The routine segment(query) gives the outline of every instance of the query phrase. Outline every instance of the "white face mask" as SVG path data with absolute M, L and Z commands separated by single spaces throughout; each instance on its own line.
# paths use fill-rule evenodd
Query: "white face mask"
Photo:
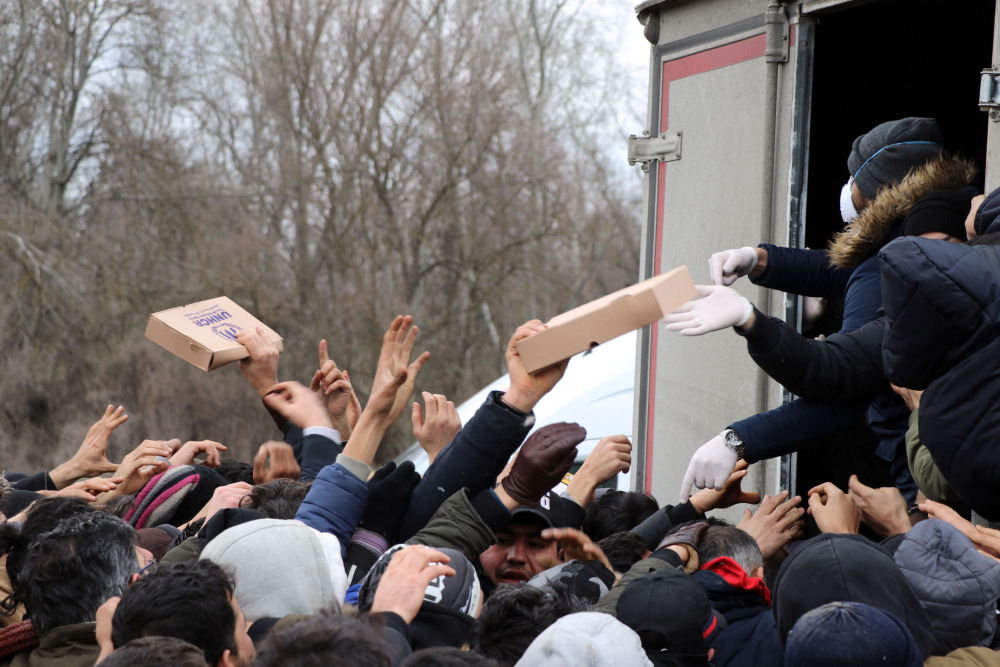
M 840 197 L 840 209 L 844 223 L 848 223 L 857 218 L 859 214 L 855 208 L 852 199 L 852 181 L 850 180 L 843 186 Z

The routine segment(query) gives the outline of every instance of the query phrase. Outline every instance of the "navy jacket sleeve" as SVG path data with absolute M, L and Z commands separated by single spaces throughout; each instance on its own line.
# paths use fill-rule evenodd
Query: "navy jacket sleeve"
M 806 449 L 812 444 L 824 441 L 831 435 L 852 426 L 856 421 L 864 419 L 867 402 L 857 403 L 831 403 L 800 398 L 774 409 L 734 423 L 729 426 L 741 436 L 746 447 L 745 459 L 750 463 Z
M 299 481 L 308 483 L 313 481 L 324 467 L 334 463 L 337 456 L 343 451 L 343 446 L 324 436 L 316 434 L 304 435 L 303 430 L 288 421 L 282 428 L 285 438 L 285 442 L 291 446 L 297 462 L 301 469 Z
M 761 243 L 760 247 L 768 251 L 768 266 L 761 275 L 750 280 L 755 284 L 776 290 L 804 296 L 831 298 L 843 298 L 846 293 L 848 281 L 852 273 L 851 269 L 831 268 L 826 251 L 806 249 L 795 249 Z
M 295 515 L 296 519 L 317 530 L 335 535 L 341 543 L 342 557 L 346 555 L 348 545 L 367 502 L 368 489 L 366 483 L 338 463 L 323 467 Z
M 534 423 L 534 416 L 517 411 L 502 403 L 499 392 L 492 392 L 476 413 L 455 437 L 453 441 L 441 451 L 414 491 L 400 536 L 401 542 L 409 539 L 423 527 L 444 501 L 463 488 L 468 488 L 471 497 L 495 485 L 497 477 L 527 435 Z
M 757 311 L 753 328 L 736 332 L 747 340 L 748 351 L 755 362 L 771 377 L 793 394 L 805 398 L 830 401 L 870 401 L 890 387 L 883 373 L 881 350 L 884 320 L 880 318 L 849 334 L 835 334 L 822 341 L 806 339 L 781 319 L 767 317 Z

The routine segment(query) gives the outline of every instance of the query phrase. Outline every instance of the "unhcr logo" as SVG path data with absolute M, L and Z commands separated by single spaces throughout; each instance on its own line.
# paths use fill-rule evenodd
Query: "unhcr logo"
M 218 336 L 228 341 L 237 342 L 236 333 L 244 330 L 237 324 L 230 322 L 211 327 L 212 331 Z

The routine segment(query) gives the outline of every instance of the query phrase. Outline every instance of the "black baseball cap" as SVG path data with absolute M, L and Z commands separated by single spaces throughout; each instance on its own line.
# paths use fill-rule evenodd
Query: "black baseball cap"
M 644 576 L 627 585 L 617 602 L 617 618 L 640 636 L 644 648 L 648 654 L 666 654 L 673 657 L 688 656 L 704 656 L 719 633 L 728 626 L 725 618 L 713 609 L 704 588 L 684 572 L 666 566 Z
M 562 498 L 553 492 L 549 490 L 540 500 L 539 505 L 535 507 L 521 506 L 517 508 L 513 511 L 512 515 L 515 520 L 519 518 L 536 517 L 547 527 L 557 528 L 565 526 Z

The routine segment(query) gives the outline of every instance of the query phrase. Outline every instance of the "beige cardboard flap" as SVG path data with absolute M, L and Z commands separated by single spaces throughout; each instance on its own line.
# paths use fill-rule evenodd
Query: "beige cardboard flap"
M 152 314 L 147 325 L 146 337 L 177 356 L 206 371 L 213 370 L 232 362 L 250 356 L 247 348 L 237 342 L 236 334 L 241 331 L 255 332 L 257 327 L 261 327 L 265 334 L 275 345 L 280 353 L 283 349 L 283 338 L 227 297 L 220 297 Z
M 531 374 L 624 334 L 655 322 L 697 296 L 692 279 L 686 267 L 682 266 L 673 270 L 588 303 L 553 318 L 547 323 L 548 329 L 516 343 L 518 352 Z

